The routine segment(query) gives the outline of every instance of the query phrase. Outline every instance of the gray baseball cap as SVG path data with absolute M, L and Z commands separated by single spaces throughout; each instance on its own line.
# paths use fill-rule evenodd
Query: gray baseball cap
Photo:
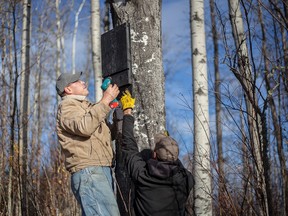
M 58 95 L 60 95 L 61 96 L 64 91 L 64 88 L 70 84 L 71 83 L 75 82 L 79 80 L 81 75 L 82 75 L 82 72 L 73 74 L 69 73 L 62 73 L 58 78 L 56 82 L 56 88 Z
M 159 133 L 154 136 L 155 147 L 154 150 L 156 152 L 158 160 L 165 161 L 173 162 L 177 160 L 179 155 L 179 148 L 177 143 L 172 137 L 168 136 L 163 133 Z

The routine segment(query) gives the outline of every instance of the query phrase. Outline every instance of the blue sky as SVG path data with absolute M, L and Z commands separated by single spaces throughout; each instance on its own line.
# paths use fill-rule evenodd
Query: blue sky
M 166 113 L 167 127 L 170 132 L 181 145 L 180 149 L 181 155 L 185 154 L 192 151 L 193 138 L 192 134 L 193 124 L 192 111 L 187 106 L 192 106 L 192 79 L 191 56 L 190 29 L 189 22 L 190 18 L 189 9 L 189 0 L 179 0 L 175 1 L 163 0 L 162 16 L 163 44 L 164 70 L 169 70 L 165 85 L 166 95 Z M 189 104 L 185 104 L 184 100 Z

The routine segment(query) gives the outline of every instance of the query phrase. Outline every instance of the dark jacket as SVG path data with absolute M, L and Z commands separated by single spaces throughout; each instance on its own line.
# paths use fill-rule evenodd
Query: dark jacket
M 150 159 L 146 160 L 138 150 L 137 144 L 133 134 L 134 124 L 134 118 L 130 115 L 125 115 L 123 119 L 123 144 L 122 148 L 125 160 L 128 170 L 128 172 L 134 183 L 135 187 L 134 209 L 137 216 L 181 216 L 185 215 L 185 205 L 191 189 L 192 189 L 194 182 L 193 178 L 190 172 L 184 168 L 180 160 L 173 163 L 159 161 L 152 158 L 152 152 L 150 149 Z

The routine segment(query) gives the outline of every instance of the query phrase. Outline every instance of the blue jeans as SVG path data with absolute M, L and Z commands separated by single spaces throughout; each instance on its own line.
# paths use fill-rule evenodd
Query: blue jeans
M 93 216 L 97 215 L 102 216 L 120 216 L 118 207 L 115 196 L 113 192 L 112 176 L 112 172 L 110 167 L 94 166 L 96 167 L 89 167 L 81 170 L 71 175 L 71 187 L 74 195 L 81 206 L 83 216 Z

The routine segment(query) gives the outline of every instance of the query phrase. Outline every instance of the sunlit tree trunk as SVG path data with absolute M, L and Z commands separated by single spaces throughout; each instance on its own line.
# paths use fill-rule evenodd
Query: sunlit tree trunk
M 129 1 L 124 4 L 119 2 L 112 4 L 112 16 L 113 26 L 116 26 L 126 22 L 130 23 L 132 70 L 133 94 L 137 98 L 135 110 L 137 110 L 136 117 L 136 121 L 139 126 L 136 130 L 137 141 L 140 148 L 153 147 L 154 134 L 165 129 L 165 124 L 164 77 L 162 61 L 162 49 L 161 26 L 161 0 L 152 0 L 142 1 L 138 0 L 136 1 Z
M 197 216 L 212 216 L 212 187 L 211 176 L 210 153 L 210 140 L 209 117 L 208 87 L 207 66 L 205 38 L 204 6 L 204 1 L 202 0 L 197 1 L 191 0 L 190 3 L 190 9 L 191 41 L 193 80 L 193 96 L 194 118 L 194 148 L 193 171 L 195 181 L 194 192 L 194 211 Z
M 240 83 L 244 91 L 246 105 L 250 143 L 252 152 L 255 158 L 256 181 L 255 190 L 257 198 L 260 205 L 259 212 L 260 210 L 260 215 L 269 215 L 269 206 L 267 192 L 267 183 L 269 180 L 265 178 L 264 162 L 265 154 L 267 146 L 265 144 L 265 140 L 262 133 L 263 131 L 262 129 L 266 126 L 262 119 L 260 115 L 261 113 L 258 106 L 255 91 L 255 77 L 253 77 L 249 59 L 248 51 L 246 43 L 246 36 L 244 30 L 242 16 L 240 9 L 240 4 L 238 0 L 228 0 L 229 6 L 229 12 L 232 29 L 235 45 L 237 51 L 238 65 L 239 69 L 232 69 L 232 71 Z M 268 173 L 268 167 L 266 171 Z
M 161 0 L 151 0 L 115 1 L 110 5 L 113 25 L 113 27 L 126 23 L 130 24 L 131 53 L 132 71 L 132 93 L 136 100 L 134 117 L 136 126 L 135 129 L 135 134 L 139 149 L 142 150 L 146 148 L 154 148 L 154 137 L 155 133 L 165 130 L 165 118 L 164 75 L 162 61 L 162 49 L 161 26 Z M 130 202 L 129 189 L 127 183 L 129 179 L 120 173 L 124 164 L 116 164 L 116 176 L 122 187 L 122 191 L 125 196 L 125 201 L 129 209 Z M 129 215 L 130 213 L 120 206 L 121 215 Z M 115 145 L 120 147 L 120 142 Z M 118 148 L 116 152 L 122 152 Z M 124 178 L 118 178 L 121 174 Z M 128 191 L 123 191 L 124 187 Z M 118 203 L 123 204 L 122 200 Z
M 30 21 L 31 17 L 30 13 L 31 5 L 31 0 L 23 0 L 23 18 L 22 37 L 21 60 L 21 74 L 20 111 L 20 118 L 19 149 L 19 175 L 21 190 L 20 189 L 21 197 L 21 211 L 23 216 L 29 215 L 28 210 L 28 199 L 27 171 L 28 146 L 28 136 L 29 102 L 29 88 L 30 66 Z
M 99 0 L 91 0 L 91 30 L 92 50 L 92 64 L 94 73 L 95 81 L 95 87 L 94 85 L 95 91 L 95 101 L 98 102 L 102 97 L 102 92 L 101 88 L 102 80 L 102 73 L 101 52 L 101 38 L 100 17 L 100 9 Z

